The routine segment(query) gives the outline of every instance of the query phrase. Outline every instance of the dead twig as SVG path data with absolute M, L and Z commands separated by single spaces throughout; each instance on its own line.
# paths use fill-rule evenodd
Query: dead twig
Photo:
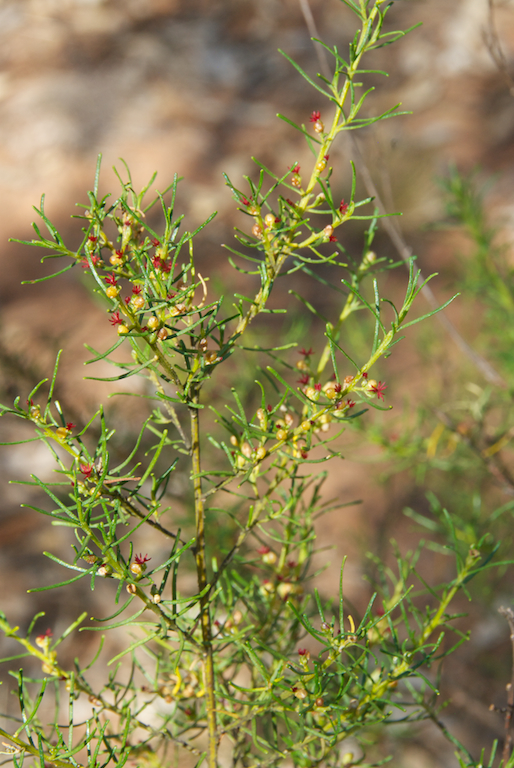
M 512 741 L 513 743 L 511 728 L 514 705 L 514 611 L 510 608 L 506 608 L 502 606 L 497 611 L 504 616 L 509 624 L 510 630 L 510 639 L 512 644 L 513 660 L 511 680 L 506 686 L 507 692 L 507 705 L 505 713 L 505 739 L 502 756 L 504 765 L 506 766 L 512 752 Z

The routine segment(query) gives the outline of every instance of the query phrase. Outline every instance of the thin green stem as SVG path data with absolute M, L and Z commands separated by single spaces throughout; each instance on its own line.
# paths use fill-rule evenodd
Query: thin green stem
M 192 393 L 192 405 L 190 409 L 191 427 L 191 454 L 195 509 L 196 541 L 195 557 L 199 592 L 203 594 L 200 600 L 200 615 L 204 661 L 204 680 L 206 695 L 206 703 L 208 734 L 208 768 L 217 768 L 217 751 L 218 743 L 214 670 L 212 640 L 211 621 L 209 606 L 209 592 L 204 591 L 207 585 L 207 578 L 205 558 L 205 511 L 201 479 L 199 412 L 198 406 L 199 402 L 199 392 L 196 388 Z

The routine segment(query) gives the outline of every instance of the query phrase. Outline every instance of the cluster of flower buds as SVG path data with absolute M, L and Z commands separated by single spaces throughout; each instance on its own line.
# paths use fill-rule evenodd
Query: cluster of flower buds
M 226 635 L 232 635 L 237 633 L 239 625 L 243 622 L 243 614 L 240 609 L 235 609 L 231 614 L 224 622 L 217 620 L 214 621 L 214 626 L 218 629 L 221 634 Z
M 267 578 L 263 579 L 260 590 L 262 595 L 269 596 L 277 596 L 284 601 L 296 596 L 303 594 L 303 586 L 298 582 L 299 572 L 299 564 L 294 560 L 289 560 L 282 564 L 277 554 L 266 545 L 262 545 L 257 550 L 263 564 L 272 569 L 273 575 L 273 579 Z
M 60 676 L 61 674 L 57 664 L 57 652 L 50 650 L 51 639 L 53 635 L 51 630 L 47 629 L 45 633 L 38 635 L 35 640 L 35 644 L 43 651 L 44 659 L 42 662 L 42 670 L 44 674 L 56 675 Z
M 300 174 L 300 165 L 296 164 L 291 170 L 292 175 L 291 180 L 291 185 L 297 189 L 301 189 L 301 184 L 302 182 Z
M 240 439 L 235 435 L 233 435 L 229 438 L 231 443 L 237 451 L 233 451 L 233 456 L 236 456 L 236 465 L 238 469 L 244 469 L 253 463 L 262 461 L 266 457 L 267 453 L 266 449 L 261 445 L 254 449 L 251 444 L 247 441 L 240 442 Z
M 174 673 L 169 673 L 165 679 L 159 679 L 159 684 L 158 693 L 166 703 L 204 696 L 204 692 L 200 684 L 198 676 L 192 667 L 188 671 L 184 671 L 177 668 Z

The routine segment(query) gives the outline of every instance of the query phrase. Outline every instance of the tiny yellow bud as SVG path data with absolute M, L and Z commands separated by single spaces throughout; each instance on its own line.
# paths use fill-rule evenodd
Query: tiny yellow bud
M 297 688 L 294 692 L 295 697 L 301 700 L 305 699 L 308 695 L 306 691 L 302 688 Z
M 305 391 L 305 395 L 310 399 L 318 400 L 320 392 L 313 387 L 307 387 Z
M 168 337 L 169 333 L 167 329 L 167 328 L 164 327 L 159 330 L 157 334 L 157 338 L 162 341 L 166 339 Z
M 301 186 L 301 177 L 297 175 L 296 175 L 291 178 L 291 185 L 297 188 L 300 188 Z
M 60 439 L 64 438 L 69 434 L 69 430 L 65 427 L 60 427 L 56 429 L 56 437 L 57 435 Z
M 275 217 L 273 214 L 269 213 L 264 217 L 264 222 L 267 228 L 271 228 L 274 225 L 275 221 Z
M 136 310 L 141 310 L 145 305 L 145 300 L 143 296 L 139 295 L 133 295 L 130 302 L 131 306 Z
M 269 552 L 263 554 L 262 556 L 262 560 L 265 564 L 270 565 L 274 565 L 277 561 L 277 556 L 273 551 L 269 551 Z
M 243 454 L 246 458 L 250 458 L 252 455 L 252 449 L 251 445 L 247 442 L 244 442 L 241 446 L 241 450 Z
M 116 286 L 109 286 L 106 291 L 106 293 L 107 297 L 113 299 L 117 297 L 119 292 L 119 288 Z
M 134 562 L 130 565 L 130 569 L 134 574 L 139 575 L 143 572 L 142 566 L 138 563 Z
M 235 625 L 239 625 L 243 619 L 243 615 L 241 611 L 237 609 L 233 612 L 232 617 L 233 621 Z
M 280 441 L 286 440 L 288 435 L 287 431 L 283 429 L 278 429 L 276 435 L 277 439 Z
M 253 225 L 252 229 L 252 233 L 255 237 L 260 238 L 262 237 L 262 227 L 257 223 Z
M 115 266 L 120 266 L 123 262 L 122 258 L 120 258 L 120 256 L 115 253 L 116 254 L 112 254 L 109 260 L 111 265 L 117 267 Z
M 148 329 L 152 331 L 156 330 L 159 326 L 160 322 L 157 317 L 153 316 L 151 316 L 148 320 L 146 324 Z
M 294 590 L 293 584 L 289 582 L 282 582 L 277 586 L 277 591 L 279 595 L 282 599 L 286 600 Z
M 261 446 L 257 448 L 256 453 L 256 457 L 258 460 L 262 460 L 266 457 L 267 453 L 266 449 Z
M 301 424 L 301 426 L 302 430 L 306 431 L 306 432 L 310 430 L 312 425 L 311 426 L 311 422 L 307 420 L 304 420 Z
M 317 120 L 314 124 L 313 126 L 313 130 L 317 133 L 322 133 L 324 130 L 324 125 L 322 121 L 321 120 Z
M 309 369 L 309 364 L 303 359 L 299 360 L 298 360 L 296 364 L 296 368 L 301 371 L 308 371 Z
M 326 161 L 324 160 L 317 162 L 315 167 L 318 172 L 322 172 L 326 167 Z
M 119 324 L 117 331 L 118 335 L 125 335 L 129 333 L 129 329 L 125 324 L 121 324 L 120 326 Z
M 239 444 L 238 438 L 234 435 L 231 435 L 230 439 L 230 443 L 234 446 L 237 447 Z
M 126 591 L 130 594 L 135 594 L 137 590 L 137 588 L 135 584 L 130 583 L 126 585 Z
M 322 232 L 323 237 L 329 238 L 329 237 L 333 235 L 334 230 L 333 226 L 330 224 L 326 226 L 325 226 Z

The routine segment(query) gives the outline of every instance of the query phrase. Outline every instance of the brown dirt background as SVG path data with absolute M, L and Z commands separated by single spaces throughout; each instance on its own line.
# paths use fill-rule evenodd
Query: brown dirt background
M 32 206 L 46 193 L 46 213 L 73 243 L 78 227 L 69 217 L 91 186 L 97 154 L 103 152 L 103 189 L 117 190 L 111 167 L 121 156 L 130 164 L 136 186 L 144 183 L 157 168 L 161 187 L 177 173 L 184 177 L 178 198 L 190 230 L 214 210 L 219 214 L 196 248 L 201 271 L 218 270 L 225 259 L 218 244 L 231 241 L 233 225 L 242 224 L 220 174 L 225 170 L 237 184 L 243 174 L 255 175 L 251 155 L 278 170 L 307 157 L 302 141 L 274 115 L 279 111 L 302 123 L 319 104 L 315 95 L 276 51 L 280 47 L 314 74 L 319 67 L 298 0 L 0 0 L 0 314 L 3 402 L 27 393 L 38 379 L 50 373 L 57 349 L 64 347 L 58 393 L 73 421 L 83 422 L 110 389 L 83 381 L 84 341 L 94 338 L 98 346 L 110 335 L 103 314 L 69 272 L 60 283 L 20 286 L 20 281 L 44 275 L 35 253 L 6 239 L 31 237 Z M 487 0 L 399 0 L 390 12 L 388 24 L 401 29 L 423 21 L 423 26 L 393 47 L 376 54 L 376 62 L 392 73 L 373 99 L 377 109 L 399 102 L 414 113 L 365 132 L 362 143 L 371 171 L 391 209 L 405 211 L 400 225 L 424 272 L 440 271 L 434 288 L 441 301 L 451 295 L 459 239 L 425 230 L 443 212 L 435 178 L 454 162 L 464 171 L 479 165 L 481 175 L 499 174 L 486 202 L 507 243 L 513 239 L 514 101 L 483 44 L 483 30 L 487 20 Z M 33 584 L 49 583 L 57 572 L 40 551 L 68 552 L 69 540 L 35 513 L 18 507 L 37 498 L 27 486 L 7 485 L 7 479 L 27 479 L 29 472 L 47 478 L 52 462 L 36 443 L 1 451 L 0 558 L 2 609 L 21 626 L 38 610 L 45 610 L 55 626 L 65 626 L 78 601 L 90 612 L 102 611 L 101 595 L 75 589 L 67 598 L 58 592 L 25 595 Z M 348 460 L 329 478 L 327 494 L 346 500 L 361 498 L 363 504 L 332 514 L 320 522 L 320 543 L 336 545 L 329 557 L 335 564 L 320 577 L 321 591 L 333 593 L 340 557 L 349 555 L 345 583 L 352 601 L 365 601 L 370 589 L 363 580 L 363 552 L 392 535 L 410 545 L 413 536 L 400 510 L 417 495 L 411 479 L 401 474 L 385 486 L 378 481 L 382 467 L 373 461 L 378 449 L 352 444 L 360 460 Z M 505 681 L 488 682 L 486 673 L 472 678 L 479 654 L 503 654 L 508 669 L 508 632 L 492 612 L 478 618 L 475 636 L 452 664 L 450 692 L 453 703 L 444 719 L 475 753 L 502 732 L 501 718 L 487 710 Z M 423 726 L 388 744 L 398 768 L 444 768 L 457 765 L 452 749 L 433 727 Z M 381 370 L 382 376 L 394 375 L 398 385 L 388 401 L 400 405 L 404 396 L 421 387 L 431 372 L 414 345 L 408 341 Z M 346 47 L 353 25 L 348 10 L 338 0 L 310 0 L 322 39 Z M 497 19 L 508 61 L 514 52 L 514 4 L 498 2 Z M 454 306 L 449 312 L 465 337 L 474 341 L 470 317 Z M 342 138 L 331 159 L 339 169 L 348 168 L 348 150 Z M 20 426 L 3 420 L 3 439 L 19 439 Z M 446 340 L 455 370 L 467 364 Z M 348 179 L 341 169 L 337 180 L 342 192 L 348 189 Z M 393 293 L 403 282 L 402 274 L 389 280 Z M 135 415 L 119 406 L 119 414 L 129 422 Z M 378 242 L 384 253 L 391 250 L 384 236 Z M 7 706 L 7 686 L 3 686 L 1 710 Z

